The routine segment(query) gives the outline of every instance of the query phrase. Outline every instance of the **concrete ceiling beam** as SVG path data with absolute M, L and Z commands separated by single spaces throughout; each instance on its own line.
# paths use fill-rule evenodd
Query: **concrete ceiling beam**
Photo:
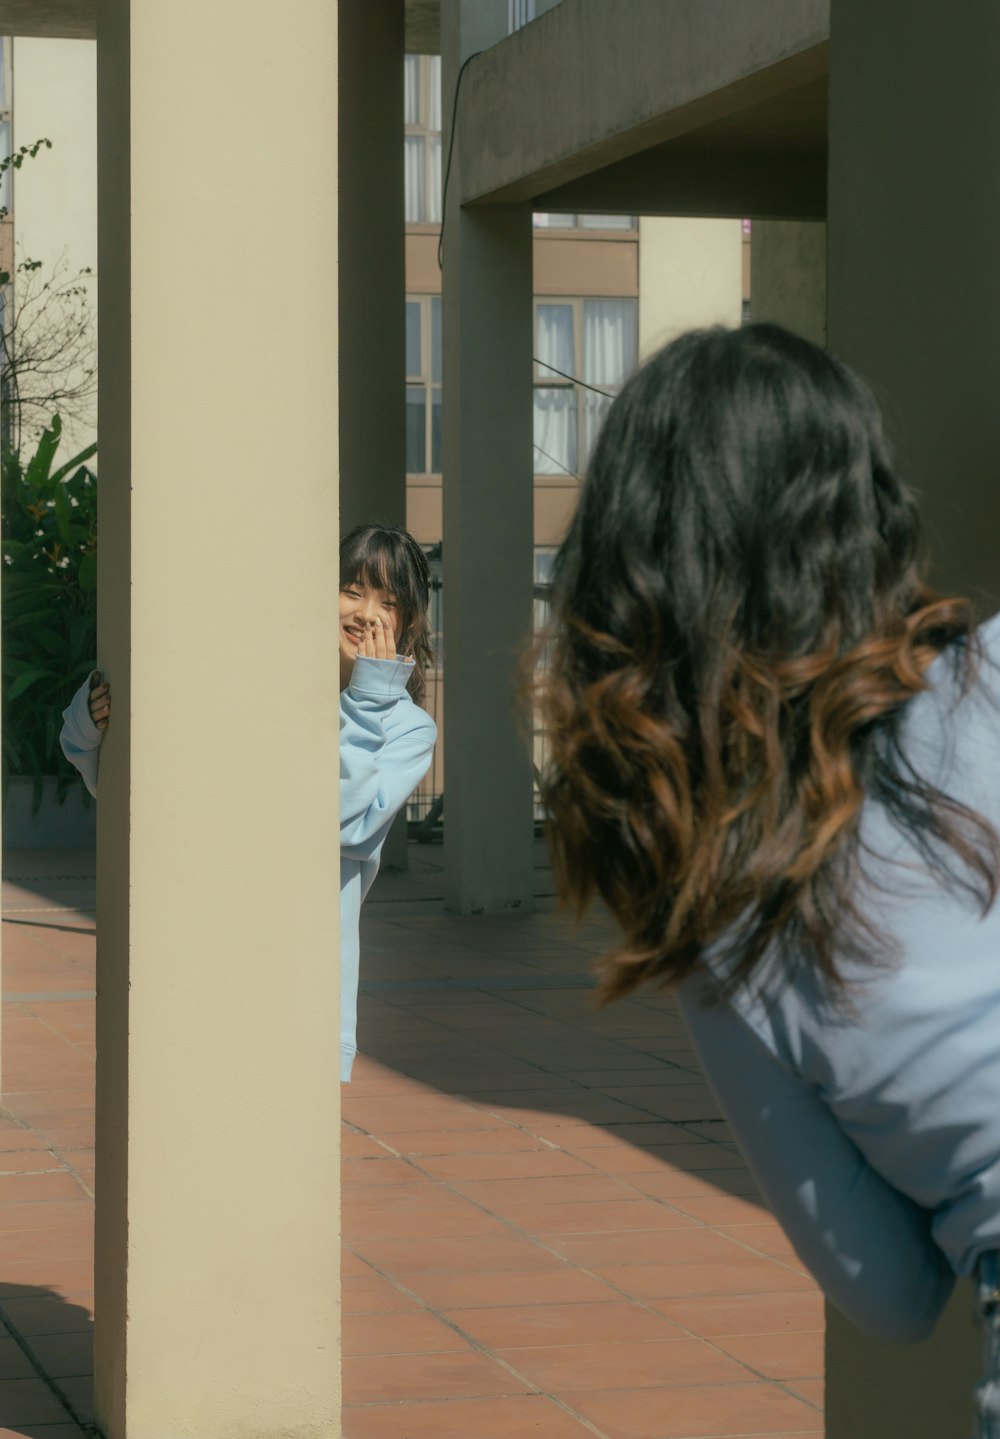
M 459 106 L 459 134 L 463 147 L 462 202 L 512 203 L 537 197 L 640 153 L 724 121 L 737 131 L 740 113 L 768 105 L 780 124 L 774 101 L 824 79 L 828 69 L 829 0 L 755 0 L 754 5 L 734 5 L 731 0 L 567 0 L 471 61 L 463 82 Z M 797 111 L 793 105 L 788 119 L 793 127 Z

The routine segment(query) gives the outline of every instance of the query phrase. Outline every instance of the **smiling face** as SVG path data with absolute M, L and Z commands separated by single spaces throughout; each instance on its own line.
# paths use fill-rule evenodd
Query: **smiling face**
M 342 688 L 348 683 L 355 659 L 364 639 L 366 629 L 378 618 L 391 630 L 398 649 L 402 633 L 402 618 L 399 604 L 392 594 L 357 581 L 347 584 L 339 593 L 339 644 Z

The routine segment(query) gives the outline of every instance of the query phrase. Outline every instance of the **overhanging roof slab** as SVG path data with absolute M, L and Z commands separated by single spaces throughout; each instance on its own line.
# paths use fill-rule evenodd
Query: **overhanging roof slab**
M 0 34 L 49 38 L 95 39 L 97 32 L 97 0 L 0 0 Z
M 739 116 L 823 79 L 828 69 L 829 0 L 630 0 L 565 0 L 555 8 L 471 61 L 463 81 L 458 115 L 463 203 L 512 203 L 531 200 L 651 148 L 680 140 L 720 121 L 728 122 L 738 150 Z

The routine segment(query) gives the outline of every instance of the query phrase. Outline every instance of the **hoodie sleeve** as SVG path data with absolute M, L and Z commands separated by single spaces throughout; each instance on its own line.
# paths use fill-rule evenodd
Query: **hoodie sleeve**
M 705 1073 L 770 1208 L 802 1260 L 833 1303 L 860 1329 L 875 1337 L 900 1344 L 927 1339 L 954 1286 L 954 1275 L 932 1236 L 931 1215 L 892 1186 L 874 1170 L 840 1125 L 816 1088 L 784 1065 L 730 1003 L 707 1004 L 697 973 L 681 983 L 679 994 L 683 1015 Z
M 373 856 L 384 838 L 389 825 L 430 767 L 436 735 L 434 720 L 413 702 L 406 689 L 413 665 L 400 659 L 380 660 L 362 656 L 356 659 L 349 688 L 340 695 L 340 753 L 341 853 L 347 858 L 362 860 Z
M 79 771 L 90 794 L 96 797 L 99 753 L 103 732 L 97 728 L 90 716 L 89 707 L 89 694 L 93 676 L 92 672 L 80 687 L 63 713 L 63 725 L 60 735 L 60 745 L 67 760 Z

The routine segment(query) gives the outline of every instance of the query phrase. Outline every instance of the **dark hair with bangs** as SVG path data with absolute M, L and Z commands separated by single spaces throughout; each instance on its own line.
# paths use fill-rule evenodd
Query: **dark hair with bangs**
M 941 882 L 964 889 L 986 909 L 996 896 L 1000 840 L 986 820 L 928 783 L 908 762 L 900 744 L 900 717 L 936 657 L 948 650 L 960 684 L 972 684 L 979 654 L 970 603 L 934 593 L 920 576 L 915 499 L 892 470 L 876 404 L 868 388 L 832 355 L 774 325 L 685 334 L 656 355 L 630 380 L 611 408 L 597 443 L 574 521 L 555 563 L 550 632 L 543 638 L 540 703 L 550 751 L 542 787 L 558 889 L 580 912 L 599 891 L 622 926 L 623 940 L 606 965 L 602 995 L 613 999 L 646 980 L 679 981 L 712 946 L 726 960 L 729 989 L 746 982 L 767 954 L 803 954 L 838 993 L 843 991 L 838 960 L 890 958 L 891 946 L 861 903 L 860 815 L 867 794 L 879 801 Z
M 340 588 L 355 582 L 391 594 L 398 604 L 401 618 L 401 636 L 398 646 L 399 652 L 413 659 L 416 665 L 406 688 L 418 704 L 423 702 L 426 686 L 426 673 L 434 658 L 429 636 L 430 570 L 424 551 L 406 529 L 380 524 L 363 524 L 352 529 L 340 542 Z

